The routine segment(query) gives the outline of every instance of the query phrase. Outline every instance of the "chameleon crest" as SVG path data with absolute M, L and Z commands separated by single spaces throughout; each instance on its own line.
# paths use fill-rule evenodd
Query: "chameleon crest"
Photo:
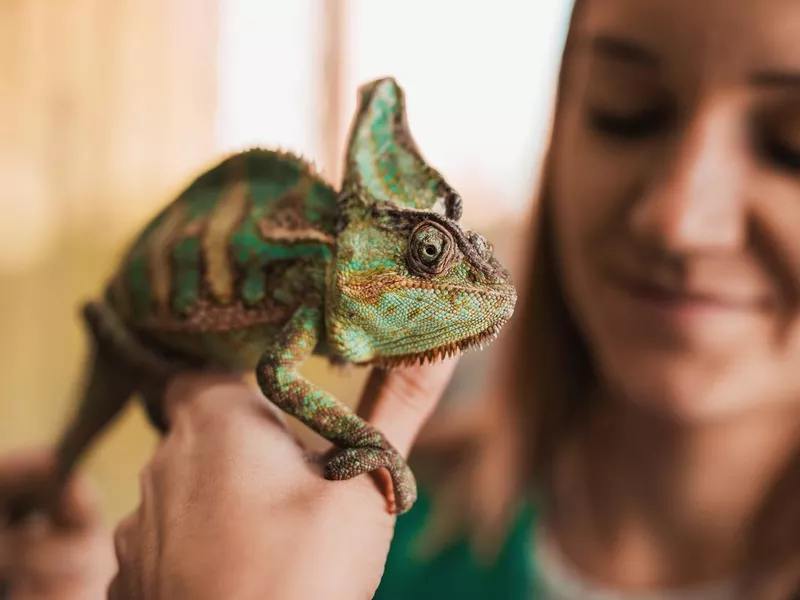
M 58 485 L 62 485 L 81 454 L 136 393 L 142 398 L 152 424 L 164 431 L 167 426 L 161 413 L 163 390 L 170 377 L 187 366 L 237 372 L 254 370 L 260 388 L 269 400 L 341 449 L 326 465 L 326 479 L 345 479 L 386 467 L 393 479 L 393 512 L 406 512 L 416 500 L 416 484 L 411 470 L 386 437 L 341 402 L 300 375 L 300 365 L 314 353 L 334 361 L 386 367 L 440 358 L 493 339 L 512 314 L 517 296 L 506 270 L 494 259 L 491 246 L 481 235 L 460 226 L 462 198 L 421 155 L 408 128 L 403 91 L 392 78 L 383 78 L 360 87 L 358 109 L 347 140 L 343 181 L 339 191 L 321 179 L 305 161 L 288 153 L 256 148 L 228 156 L 196 178 L 143 229 L 110 279 L 102 299 L 84 304 L 83 317 L 93 343 L 88 375 L 76 416 L 60 441 Z
M 346 151 L 343 190 L 354 195 L 363 203 L 386 203 L 399 207 L 443 212 L 449 218 L 457 222 L 461 217 L 462 208 L 460 196 L 452 189 L 439 172 L 424 160 L 411 135 L 406 113 L 404 92 L 392 78 L 375 80 L 359 88 L 357 113 L 352 125 Z

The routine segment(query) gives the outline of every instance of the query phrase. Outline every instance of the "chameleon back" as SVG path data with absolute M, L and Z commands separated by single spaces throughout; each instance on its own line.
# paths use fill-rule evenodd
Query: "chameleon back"
M 151 221 L 135 241 L 106 289 L 106 301 L 136 336 L 159 349 L 229 368 L 250 369 L 257 363 L 265 339 L 273 338 L 300 304 L 310 301 L 309 295 L 324 296 L 325 279 L 335 246 L 336 192 L 299 158 L 275 150 L 253 149 L 226 158 L 193 181 L 184 192 Z

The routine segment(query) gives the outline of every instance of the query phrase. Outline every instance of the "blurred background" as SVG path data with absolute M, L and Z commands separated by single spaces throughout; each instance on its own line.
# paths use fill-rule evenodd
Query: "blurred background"
M 508 262 L 528 208 L 549 126 L 550 111 L 570 0 L 487 1 L 421 0 L 175 0 L 1 0 L 0 5 L 0 379 L 0 454 L 19 447 L 52 443 L 72 409 L 86 341 L 76 314 L 80 302 L 98 293 L 135 232 L 194 177 L 225 153 L 250 145 L 279 146 L 311 158 L 328 180 L 338 183 L 340 153 L 355 104 L 357 85 L 376 77 L 392 74 L 405 89 L 411 130 L 427 159 L 443 172 L 465 199 L 464 222 L 485 234 Z M 101 486 L 108 520 L 113 523 L 138 503 L 138 471 L 151 453 L 156 439 L 137 404 L 131 404 L 122 419 L 97 445 L 84 466 Z M 303 372 L 347 402 L 355 402 L 367 370 L 340 372 L 313 358 Z M 473 353 L 464 361 L 444 403 L 466 402 L 484 375 L 488 353 Z

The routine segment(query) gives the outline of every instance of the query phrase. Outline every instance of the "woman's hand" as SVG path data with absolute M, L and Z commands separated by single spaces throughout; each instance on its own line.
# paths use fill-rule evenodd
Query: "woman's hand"
M 100 600 L 106 598 L 107 587 L 114 575 L 115 567 L 111 532 L 104 527 L 97 493 L 83 476 L 77 475 L 64 490 L 54 508 L 47 516 L 10 527 L 7 523 L 12 501 L 21 492 L 35 488 L 49 476 L 52 466 L 52 455 L 44 450 L 27 450 L 0 458 L 0 582 L 7 587 L 8 600 Z M 6 599 L 0 590 L 0 598 Z
M 110 588 L 110 600 L 254 598 L 289 599 L 325 598 L 329 600 L 371 598 L 380 581 L 393 532 L 394 518 L 388 513 L 385 497 L 375 478 L 363 477 L 337 482 L 324 480 L 320 462 L 308 456 L 284 427 L 281 415 L 259 392 L 238 381 L 219 376 L 191 374 L 177 378 L 167 391 L 166 410 L 171 429 L 141 476 L 141 503 L 138 509 L 120 524 L 115 537 L 119 571 Z M 449 380 L 455 360 L 441 365 L 372 373 L 358 412 L 384 434 L 406 456 L 417 433 L 430 414 Z

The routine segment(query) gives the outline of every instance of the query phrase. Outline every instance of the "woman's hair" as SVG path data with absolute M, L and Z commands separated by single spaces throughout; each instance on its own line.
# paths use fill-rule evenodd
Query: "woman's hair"
M 554 236 L 551 178 L 565 78 L 574 43 L 574 26 L 585 0 L 574 0 L 556 90 L 550 138 L 523 243 L 515 276 L 519 297 L 512 328 L 501 338 L 495 374 L 478 409 L 454 431 L 451 423 L 444 442 L 437 442 L 437 425 L 422 435 L 417 468 L 436 476 L 433 513 L 430 530 L 421 544 L 431 553 L 466 530 L 479 557 L 496 552 L 520 503 L 533 492 L 546 506 L 554 455 L 577 419 L 585 417 L 590 409 L 591 389 L 595 380 L 589 348 L 567 303 L 559 273 L 559 263 Z M 754 523 L 753 532 L 764 531 L 748 545 L 747 571 L 756 578 L 776 568 L 782 573 L 800 573 L 800 463 L 789 470 L 768 499 Z
M 511 326 L 500 336 L 494 373 L 478 406 L 466 416 L 460 413 L 455 426 L 450 415 L 434 420 L 422 434 L 415 448 L 416 469 L 424 481 L 428 472 L 436 479 L 432 532 L 426 535 L 425 543 L 429 551 L 435 550 L 464 528 L 468 530 L 479 554 L 491 554 L 515 510 L 518 500 L 528 489 L 547 490 L 552 457 L 570 419 L 583 412 L 586 395 L 581 392 L 590 381 L 591 371 L 587 347 L 574 323 L 562 291 L 554 242 L 550 183 L 559 110 L 564 84 L 565 63 L 569 60 L 575 20 L 583 0 L 575 0 L 563 50 L 561 68 L 556 89 L 550 138 L 542 166 L 537 192 L 531 203 L 530 217 L 520 244 L 514 277 L 518 292 L 518 300 Z M 452 473 L 443 483 L 443 473 Z

